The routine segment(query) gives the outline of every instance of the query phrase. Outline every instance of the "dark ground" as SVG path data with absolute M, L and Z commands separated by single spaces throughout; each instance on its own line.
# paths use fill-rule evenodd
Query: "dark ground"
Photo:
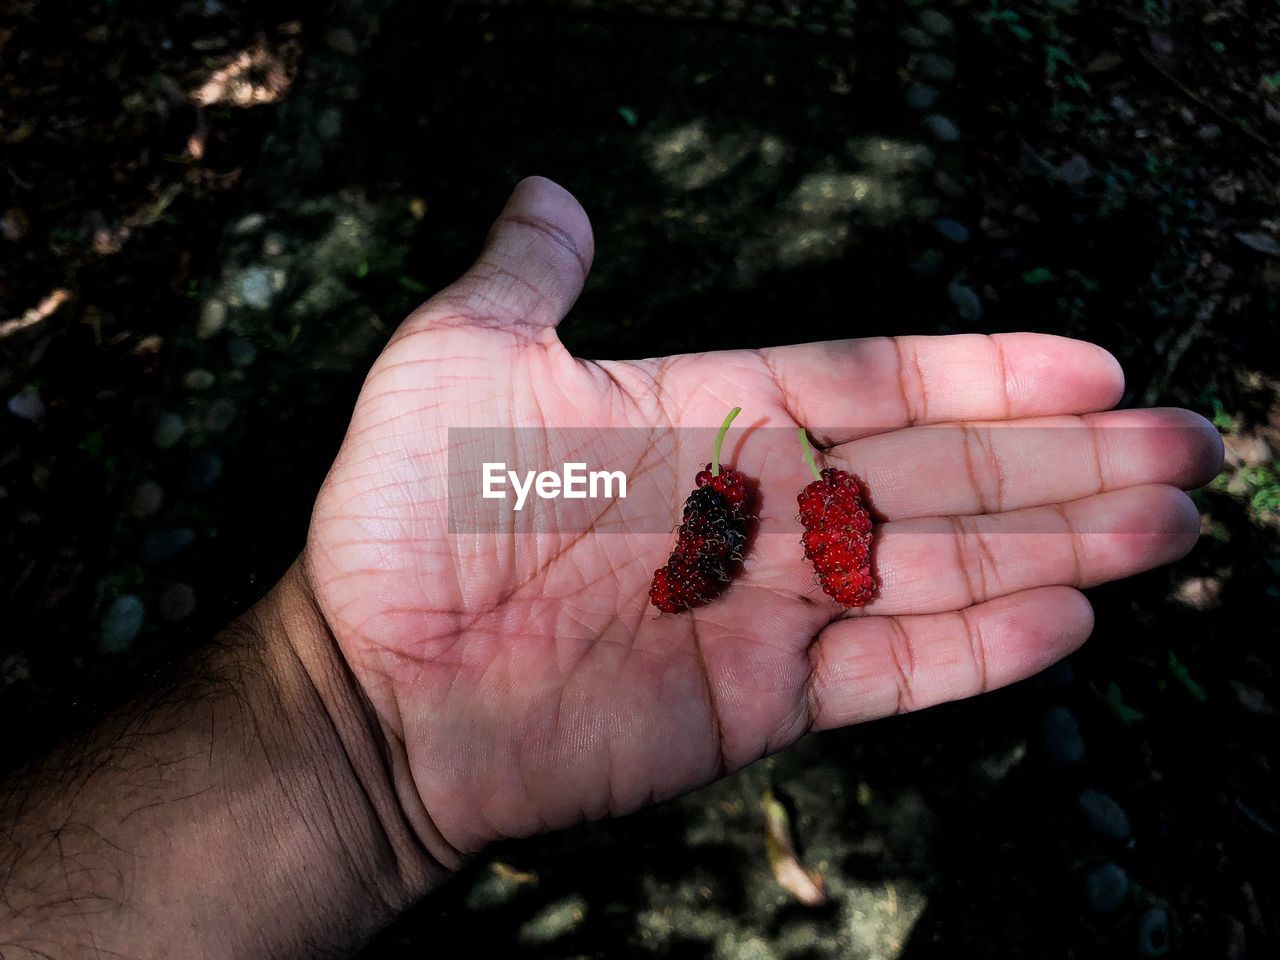
M 552 957 L 1001 957 L 1274 956 L 1280 945 L 1275 628 L 1280 586 L 1276 305 L 1280 295 L 1280 8 L 1266 2 L 982 2 L 926 5 L 891 2 L 337 3 L 325 12 L 297 2 L 9 2 L 0 21 L 0 392 L 0 711 L 10 763 L 73 731 L 253 601 L 298 551 L 309 507 L 364 371 L 400 315 L 466 265 L 512 182 L 530 172 L 554 177 L 577 193 L 597 226 L 597 269 L 563 336 L 580 355 L 618 357 L 866 334 L 1030 329 L 1092 338 L 1120 355 L 1130 379 L 1126 404 L 1185 404 L 1214 418 L 1226 436 L 1231 466 L 1200 498 L 1206 536 L 1185 562 L 1090 594 L 1099 615 L 1095 639 L 1065 667 L 995 696 L 816 738 L 694 796 L 628 819 L 499 849 L 387 933 L 365 956 L 391 959 L 434 952 Z M 827 908 L 803 909 L 771 879 L 759 799 L 769 784 L 794 807 L 797 837 L 832 892 Z

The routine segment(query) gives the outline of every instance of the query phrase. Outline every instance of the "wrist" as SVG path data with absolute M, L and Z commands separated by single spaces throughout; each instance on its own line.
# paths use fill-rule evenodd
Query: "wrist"
M 387 908 L 385 922 L 444 880 L 459 865 L 440 855 L 428 844 L 433 833 L 409 774 L 403 746 L 379 719 L 350 669 L 316 601 L 302 559 L 239 623 L 259 650 L 269 682 L 261 692 L 273 702 L 267 707 L 278 712 L 283 754 L 308 775 L 307 802 L 330 832 L 328 848 L 342 851 L 346 859 L 334 890 L 315 889 L 311 895 L 344 903 L 347 895 L 368 896 L 371 891 Z M 355 893 L 341 888 L 355 884 Z

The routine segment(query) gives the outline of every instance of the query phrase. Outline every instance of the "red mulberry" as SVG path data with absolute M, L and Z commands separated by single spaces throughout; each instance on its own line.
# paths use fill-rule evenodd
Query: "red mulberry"
M 802 539 L 805 555 L 813 564 L 824 592 L 846 607 L 861 607 L 875 597 L 875 585 L 871 570 L 872 523 L 864 502 L 858 480 L 847 472 L 832 467 L 817 471 L 805 432 L 802 428 L 800 434 L 806 460 L 815 479 L 797 495 L 801 523 L 805 530 Z

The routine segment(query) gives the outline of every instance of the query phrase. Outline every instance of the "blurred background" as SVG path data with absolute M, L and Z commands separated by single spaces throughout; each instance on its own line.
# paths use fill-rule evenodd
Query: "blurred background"
M 0 2 L 0 631 L 0 752 L 7 767 L 82 727 L 256 600 L 299 551 L 311 504 L 366 368 L 402 315 L 467 265 L 514 181 L 537 172 L 575 191 L 596 224 L 597 267 L 562 336 L 578 355 L 615 358 L 845 336 L 1029 329 L 1089 338 L 1117 353 L 1129 374 L 1125 404 L 1184 404 L 1215 420 L 1227 443 L 1229 468 L 1201 494 L 1202 542 L 1181 564 L 1091 593 L 1099 627 L 1087 648 L 1047 674 L 996 695 L 810 739 L 707 790 L 636 816 L 494 850 L 367 949 L 366 960 L 444 954 L 809 960 L 907 957 L 1254 957 L 1279 955 L 1276 621 L 1280 600 L 1280 355 L 1275 317 L 1280 293 L 1280 9 L 1271 0 L 771 0 L 573 0 L 540 2 L 7 0 Z M 789 844 L 826 885 L 823 904 L 805 905 L 775 877 Z

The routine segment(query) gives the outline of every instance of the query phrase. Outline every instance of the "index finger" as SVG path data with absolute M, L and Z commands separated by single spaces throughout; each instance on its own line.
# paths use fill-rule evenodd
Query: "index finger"
M 1112 408 L 1123 395 L 1124 377 L 1118 361 L 1106 350 L 1088 342 L 1044 334 L 1014 333 L 989 335 L 917 336 L 832 341 L 765 349 L 761 353 L 794 419 L 807 427 L 816 441 L 827 446 L 910 425 L 974 419 L 994 420 L 1094 412 Z

